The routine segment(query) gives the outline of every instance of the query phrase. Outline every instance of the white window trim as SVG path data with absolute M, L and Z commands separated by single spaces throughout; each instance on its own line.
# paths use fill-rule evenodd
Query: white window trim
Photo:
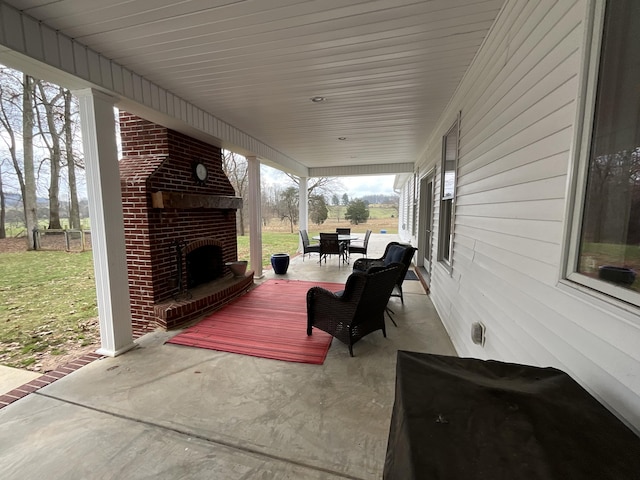
M 571 156 L 571 167 L 569 171 L 569 182 L 567 194 L 567 218 L 562 262 L 559 283 L 577 288 L 584 293 L 585 289 L 580 287 L 588 287 L 591 294 L 595 297 L 620 306 L 620 300 L 640 307 L 640 295 L 636 292 L 578 273 L 579 249 L 590 152 L 594 120 L 595 107 L 604 24 L 606 0 L 589 0 L 587 8 L 583 49 L 584 53 L 580 72 L 581 78 L 579 87 L 573 144 L 575 146 Z
M 415 237 L 417 232 L 417 225 L 418 203 L 418 199 L 419 187 L 417 177 L 417 173 L 414 172 L 411 182 L 412 182 L 412 189 L 413 193 L 412 204 L 411 233 L 412 237 Z
M 447 130 L 442 139 L 442 156 L 440 162 L 440 187 L 438 195 L 438 204 L 439 208 L 438 217 L 438 236 L 437 259 L 438 263 L 445 267 L 451 275 L 453 271 L 453 256 L 455 216 L 455 210 L 457 193 L 458 173 L 460 142 L 461 120 L 461 112 L 459 111 L 455 121 Z M 444 239 L 443 218 L 442 200 L 444 189 L 445 168 L 444 167 L 446 147 L 446 138 L 455 126 L 457 128 L 456 135 L 456 150 L 454 170 L 455 174 L 451 207 L 450 230 L 448 239 Z M 449 259 L 444 258 L 442 242 L 449 241 Z

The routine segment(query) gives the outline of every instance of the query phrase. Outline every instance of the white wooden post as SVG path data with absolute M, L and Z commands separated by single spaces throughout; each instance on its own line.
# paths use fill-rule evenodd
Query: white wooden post
M 92 88 L 73 92 L 79 99 L 80 113 L 83 142 L 92 237 L 92 245 L 101 340 L 101 347 L 97 352 L 104 355 L 116 356 L 129 350 L 135 346 L 132 335 L 131 314 L 127 270 L 121 191 L 115 132 L 114 100 Z
M 299 230 L 308 230 L 308 177 L 299 177 Z M 299 237 L 299 247 L 298 249 L 301 253 L 303 250 L 302 243 L 302 239 Z
M 250 259 L 251 267 L 254 272 L 254 278 L 263 278 L 262 259 L 262 237 L 261 222 L 262 218 L 261 211 L 260 163 L 256 156 L 247 156 L 248 168 L 248 181 L 249 217 L 250 239 Z

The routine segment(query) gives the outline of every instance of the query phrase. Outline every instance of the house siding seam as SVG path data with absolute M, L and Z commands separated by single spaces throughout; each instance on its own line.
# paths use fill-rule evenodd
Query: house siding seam
M 419 162 L 420 176 L 435 167 L 433 226 L 433 259 L 437 251 L 440 180 L 441 139 L 459 109 L 462 113 L 452 273 L 434 260 L 431 276 L 431 297 L 459 355 L 559 368 L 567 372 L 633 429 L 640 433 L 640 316 L 593 296 L 575 293 L 558 283 L 561 266 L 566 215 L 568 173 L 571 166 L 581 65 L 587 1 L 565 2 L 530 2 L 523 0 L 508 0 L 439 123 L 436 132 L 427 141 Z M 488 330 L 484 348 L 471 343 L 470 326 L 475 321 L 482 321 Z M 418 240 L 400 220 L 400 236 L 417 244 Z M 401 199 L 412 191 L 409 181 L 403 187 Z M 408 211 L 400 211 L 399 219 L 405 219 Z

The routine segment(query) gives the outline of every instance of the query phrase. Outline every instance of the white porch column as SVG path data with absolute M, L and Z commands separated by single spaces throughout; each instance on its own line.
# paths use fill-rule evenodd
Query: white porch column
M 249 217 L 250 239 L 250 259 L 251 267 L 254 272 L 254 278 L 263 278 L 262 259 L 262 241 L 261 224 L 262 226 L 261 205 L 260 168 L 260 163 L 255 156 L 247 156 L 248 168 L 248 183 Z
M 299 177 L 299 230 L 308 230 L 308 177 Z M 299 236 L 299 246 L 298 250 L 301 252 L 303 251 L 302 244 L 302 240 Z
M 112 98 L 92 89 L 86 89 L 73 92 L 79 99 L 82 134 L 86 169 L 86 175 L 92 236 L 92 244 L 101 340 L 101 347 L 97 352 L 104 355 L 116 356 L 134 347 L 131 321 L 121 191 L 115 132 L 114 102 Z

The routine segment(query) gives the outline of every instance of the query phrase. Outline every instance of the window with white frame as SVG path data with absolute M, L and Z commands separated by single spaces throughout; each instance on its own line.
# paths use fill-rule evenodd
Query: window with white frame
M 417 233 L 417 225 L 418 203 L 418 180 L 417 175 L 418 174 L 414 173 L 412 181 L 412 190 L 413 194 L 412 201 L 412 220 L 411 233 L 414 237 Z
M 569 279 L 629 303 L 640 305 L 640 29 L 637 24 L 640 17 L 640 2 L 636 0 L 607 1 L 604 10 L 596 8 L 594 15 L 595 34 L 591 56 L 591 72 L 585 91 L 584 117 L 589 122 L 583 126 L 583 136 L 578 161 L 575 208 L 567 275 Z
M 457 168 L 458 156 L 460 116 L 459 114 L 456 121 L 443 138 L 441 173 L 441 186 L 439 224 L 438 260 L 442 262 L 450 268 L 452 259 L 455 191 L 457 178 Z

